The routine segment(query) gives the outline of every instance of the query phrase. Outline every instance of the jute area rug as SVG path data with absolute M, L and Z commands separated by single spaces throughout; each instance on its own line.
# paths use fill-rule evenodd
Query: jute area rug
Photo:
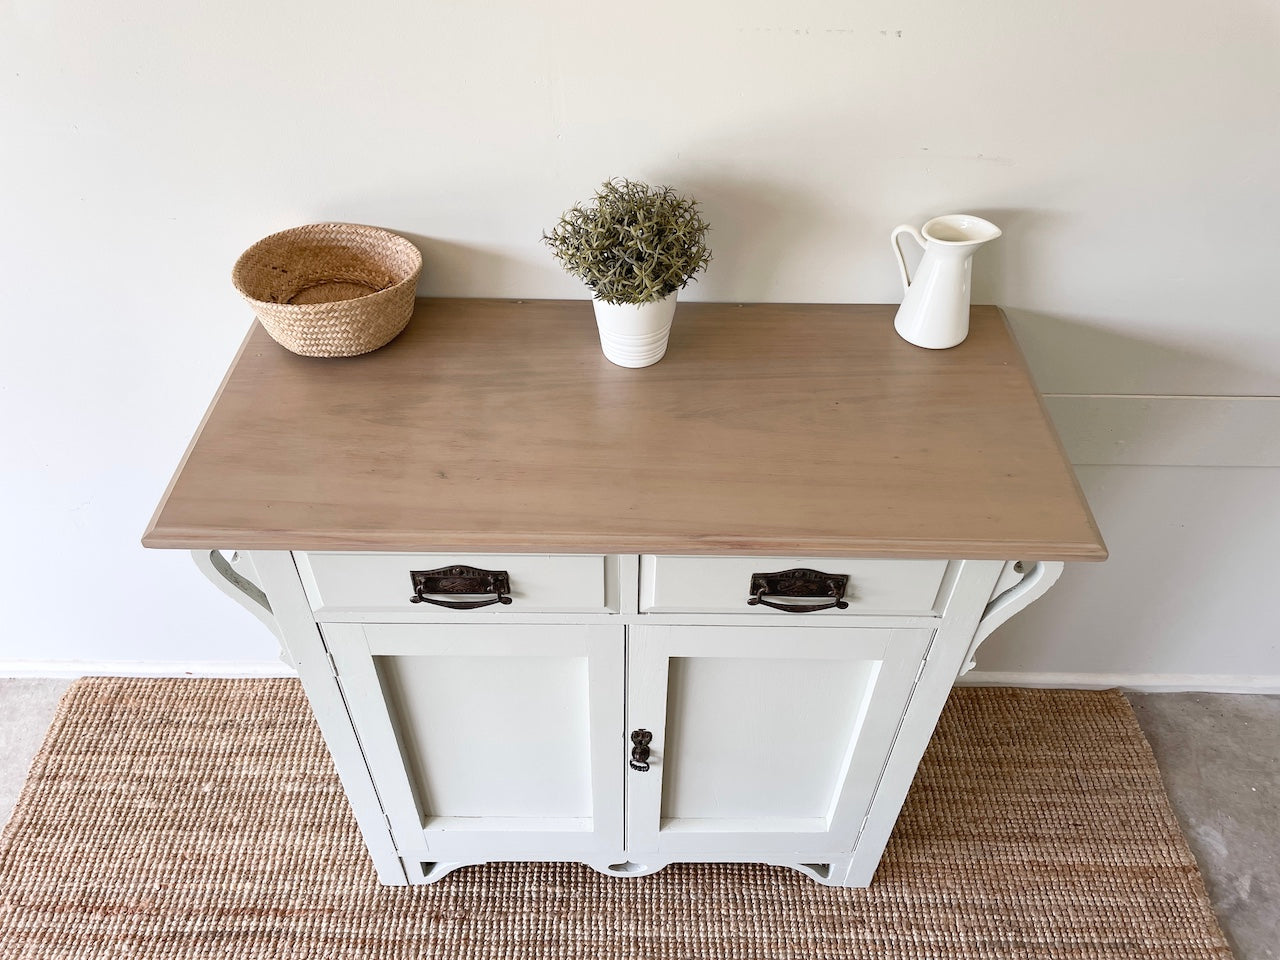
M 0 956 L 7 958 L 437 958 L 691 960 L 867 958 L 1226 958 L 1230 956 L 1160 783 L 1152 755 L 1125 700 L 1116 693 L 960 689 L 952 697 L 875 881 L 869 890 L 826 889 L 792 870 L 760 866 L 682 865 L 645 878 L 612 879 L 573 864 L 497 864 L 463 869 L 426 888 L 385 888 L 378 885 L 300 688 L 294 680 L 91 679 L 75 683 L 63 701 L 0 846 Z

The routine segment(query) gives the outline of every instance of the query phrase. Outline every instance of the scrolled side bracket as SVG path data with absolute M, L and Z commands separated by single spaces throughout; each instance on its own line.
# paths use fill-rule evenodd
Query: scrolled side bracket
M 275 618 L 265 591 L 247 574 L 253 569 L 247 557 L 237 555 L 236 564 L 242 568 L 238 569 L 219 550 L 192 550 L 191 555 L 196 565 L 206 577 L 220 590 L 235 601 L 264 624 L 279 641 L 283 639 L 281 630 Z
M 968 650 L 960 675 L 964 674 L 975 667 L 975 656 L 978 648 L 989 635 L 1015 615 L 1047 592 L 1057 581 L 1063 572 L 1064 563 L 1056 561 L 1008 561 L 997 583 L 1007 583 L 1010 576 L 1016 576 L 1019 570 L 1023 571 L 1021 577 L 1011 586 L 996 595 L 988 602 Z

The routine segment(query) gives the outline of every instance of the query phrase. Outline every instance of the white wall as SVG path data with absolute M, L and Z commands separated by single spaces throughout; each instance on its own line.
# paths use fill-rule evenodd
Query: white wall
M 275 656 L 265 630 L 202 583 L 184 555 L 142 551 L 138 536 L 250 319 L 228 284 L 231 261 L 256 237 L 293 224 L 333 218 L 381 224 L 414 237 L 426 253 L 423 294 L 581 296 L 536 241 L 557 214 L 611 174 L 671 183 L 703 200 L 717 257 L 693 299 L 891 301 L 901 295 L 886 236 L 895 224 L 953 210 L 985 214 L 1006 232 L 977 262 L 976 299 L 1007 305 L 1044 391 L 1060 395 L 1280 395 L 1280 311 L 1268 293 L 1280 204 L 1273 177 L 1280 166 L 1280 14 L 1269 0 L 1026 3 L 1021 0 L 651 2 L 645 5 L 497 2 L 227 2 L 200 6 L 133 0 L 98 5 L 47 0 L 6 5 L 0 39 L 0 280 L 0 439 L 5 549 L 0 551 L 1 661 L 102 660 L 260 661 Z M 1081 471 L 1115 556 L 1106 567 L 1070 572 L 1053 595 L 990 641 L 980 665 L 987 670 L 1279 675 L 1275 620 L 1263 598 L 1269 548 L 1280 536 L 1275 468 L 1108 465 Z

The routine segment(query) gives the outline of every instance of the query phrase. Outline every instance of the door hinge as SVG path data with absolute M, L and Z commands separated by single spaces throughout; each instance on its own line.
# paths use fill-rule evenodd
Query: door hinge
M 922 676 L 927 666 L 928 661 L 924 658 L 920 663 L 916 676 L 913 682 L 918 683 Z
M 855 852 L 870 819 L 870 814 L 868 813 L 863 819 L 856 834 L 853 846 Z
M 928 641 L 924 654 L 924 660 L 927 662 L 932 658 L 939 648 L 939 644 L 937 643 L 938 631 L 934 630 Z
M 335 660 L 331 652 L 326 647 L 325 652 L 325 657 L 332 677 L 336 680 L 339 675 Z

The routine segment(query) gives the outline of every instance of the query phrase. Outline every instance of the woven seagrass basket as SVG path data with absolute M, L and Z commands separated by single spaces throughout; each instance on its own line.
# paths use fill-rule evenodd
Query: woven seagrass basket
M 412 315 L 417 281 L 422 267 L 421 253 L 410 241 L 380 228 L 346 223 L 323 223 L 297 227 L 271 235 L 255 243 L 239 257 L 232 271 L 233 283 L 272 338 L 294 353 L 316 357 L 345 357 L 366 353 L 387 344 L 404 329 Z

